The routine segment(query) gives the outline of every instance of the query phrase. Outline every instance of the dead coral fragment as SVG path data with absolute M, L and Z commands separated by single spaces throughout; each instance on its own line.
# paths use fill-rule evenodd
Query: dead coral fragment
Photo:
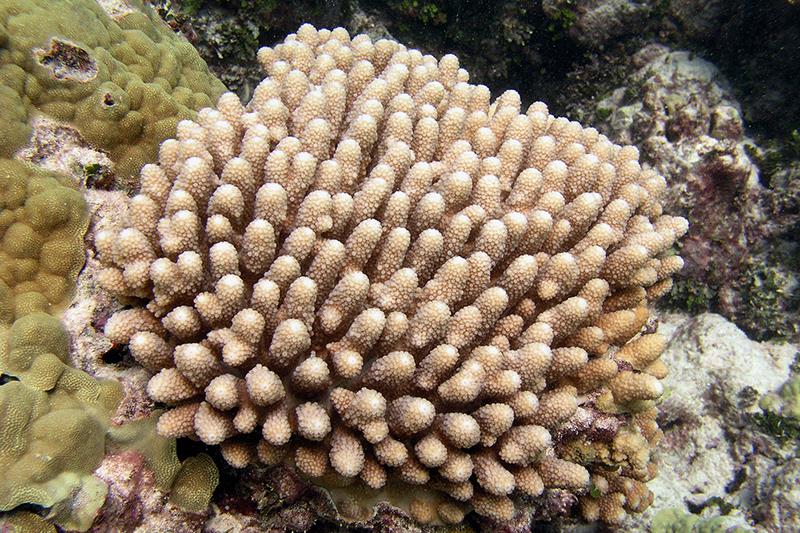
M 647 321 L 647 289 L 666 282 L 673 270 L 667 250 L 686 229 L 686 221 L 660 213 L 664 179 L 640 167 L 636 149 L 614 145 L 598 132 L 550 115 L 544 103 L 535 103 L 523 113 L 518 94 L 509 90 L 492 103 L 487 87 L 472 85 L 454 55 L 437 60 L 394 42 L 304 26 L 281 45 L 259 51 L 259 60 L 267 75 L 246 107 L 229 93 L 220 98 L 217 108 L 200 110 L 196 122 L 180 122 L 176 139 L 162 143 L 158 164 L 142 168 L 140 194 L 132 200 L 128 227 L 94 239 L 105 269 L 99 277 L 109 293 L 148 299 L 146 307 L 122 312 L 107 322 L 106 335 L 131 345 L 138 360 L 156 372 L 147 388 L 152 398 L 171 406 L 158 426 L 166 435 L 195 437 L 223 447 L 223 456 L 237 468 L 256 457 L 269 464 L 289 459 L 308 477 L 324 477 L 329 470 L 378 490 L 390 478 L 438 489 L 445 499 L 437 513 L 446 522 L 460 521 L 466 501 L 480 514 L 503 520 L 514 514 L 513 497 L 556 489 L 589 499 L 590 477 L 611 477 L 590 459 L 557 456 L 569 439 L 615 437 L 591 428 L 598 396 L 614 403 L 615 416 L 628 420 L 662 392 L 653 369 L 664 344 L 649 335 L 629 346 Z M 619 453 L 629 468 L 616 475 L 626 499 L 625 480 L 643 482 L 654 474 L 647 454 Z M 648 448 L 658 436 L 646 420 L 636 445 Z M 434 510 L 417 501 L 411 512 L 425 523 L 435 519 Z M 626 502 L 625 510 L 638 513 L 645 506 Z M 616 523 L 618 512 L 599 513 Z M 256 450 L 244 450 L 261 435 Z
M 53 77 L 60 80 L 88 81 L 95 77 L 98 71 L 96 63 L 83 48 L 70 42 L 51 38 L 49 50 L 41 49 L 33 50 L 39 64 L 50 69 Z

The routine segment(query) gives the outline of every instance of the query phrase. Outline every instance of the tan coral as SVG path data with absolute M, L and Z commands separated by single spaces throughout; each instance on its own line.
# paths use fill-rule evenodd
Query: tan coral
M 437 60 L 397 43 L 304 26 L 279 46 L 259 50 L 258 60 L 267 75 L 245 107 L 231 93 L 179 126 L 176 138 L 163 143 L 157 164 L 142 168 L 141 191 L 131 202 L 128 226 L 96 235 L 96 248 L 103 267 L 100 283 L 116 296 L 144 299 L 147 305 L 119 312 L 106 323 L 106 334 L 115 343 L 128 344 L 135 359 L 154 374 L 147 388 L 152 399 L 170 406 L 158 423 L 161 434 L 223 445 L 223 456 L 237 468 L 257 459 L 270 465 L 288 461 L 307 477 L 325 479 L 334 473 L 377 491 L 392 479 L 443 493 L 412 502 L 410 512 L 421 522 L 459 522 L 468 508 L 495 519 L 511 518 L 518 493 L 535 498 L 548 489 L 579 495 L 586 515 L 617 523 L 619 494 L 625 498 L 625 512 L 640 512 L 649 502 L 642 485 L 654 473 L 648 450 L 659 439 L 651 404 L 661 393 L 663 341 L 655 334 L 640 334 L 648 319 L 647 303 L 665 291 L 682 262 L 668 250 L 687 229 L 685 220 L 661 214 L 662 179 L 640 165 L 636 148 L 616 146 L 596 131 L 553 116 L 540 101 L 523 111 L 518 93 L 509 90 L 492 103 L 488 87 L 470 84 L 454 55 Z M 612 441 L 579 444 L 587 426 L 606 410 L 630 425 Z M 602 460 L 627 466 L 598 501 L 588 494 L 590 475 L 605 475 L 589 456 L 593 449 Z

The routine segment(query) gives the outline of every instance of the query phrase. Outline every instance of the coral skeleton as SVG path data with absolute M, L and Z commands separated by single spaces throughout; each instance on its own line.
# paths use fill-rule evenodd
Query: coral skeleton
M 413 501 L 408 511 L 419 523 L 459 522 L 469 510 L 498 521 L 512 518 L 518 501 L 536 502 L 561 492 L 578 502 L 585 518 L 615 524 L 653 501 L 645 483 L 656 474 L 650 451 L 661 435 L 655 422 L 655 402 L 662 394 L 664 339 L 648 330 L 648 304 L 666 293 L 683 262 L 670 248 L 687 229 L 686 220 L 661 213 L 665 179 L 640 165 L 635 147 L 615 145 L 594 129 L 551 115 L 540 101 L 523 110 L 518 93 L 509 90 L 493 101 L 487 86 L 473 85 L 453 54 L 438 59 L 389 40 L 350 35 L 342 28 L 318 30 L 307 24 L 274 48 L 261 48 L 257 58 L 266 75 L 246 107 L 232 93 L 223 94 L 216 106 L 178 124 L 176 138 L 162 143 L 157 163 L 142 167 L 140 193 L 131 199 L 127 227 L 97 232 L 95 246 L 104 268 L 98 276 L 103 288 L 132 306 L 114 314 L 104 328 L 112 342 L 128 345 L 137 362 L 154 373 L 146 389 L 151 399 L 169 406 L 157 425 L 162 436 L 192 438 L 221 447 L 223 457 L 236 469 L 255 461 L 290 464 L 319 483 L 361 483 L 375 491 L 393 482 L 424 486 L 432 497 Z

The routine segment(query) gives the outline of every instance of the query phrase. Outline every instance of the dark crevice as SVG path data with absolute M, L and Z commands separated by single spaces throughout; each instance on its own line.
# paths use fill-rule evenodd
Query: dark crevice
M 127 359 L 131 358 L 129 350 L 127 345 L 115 345 L 101 356 L 104 363 L 109 364 L 118 364 L 123 362 Z

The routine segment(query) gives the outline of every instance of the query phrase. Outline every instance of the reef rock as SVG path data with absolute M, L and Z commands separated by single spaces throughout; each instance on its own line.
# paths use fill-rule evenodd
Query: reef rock
M 665 200 L 665 210 L 683 215 L 693 223 L 681 249 L 686 265 L 676 282 L 676 289 L 669 299 L 678 307 L 692 311 L 715 310 L 734 321 L 756 339 L 796 334 L 792 288 L 795 283 L 785 243 L 793 240 L 790 229 L 797 218 L 791 205 L 798 202 L 789 188 L 769 186 L 756 163 L 758 149 L 746 135 L 740 108 L 728 81 L 714 65 L 686 51 L 675 51 L 661 45 L 648 45 L 634 55 L 633 62 L 638 69 L 625 83 L 596 105 L 596 114 L 601 120 L 601 129 L 617 142 L 638 144 L 642 150 L 642 159 L 664 176 L 669 176 L 669 191 Z
M 760 343 L 748 339 L 744 332 L 719 315 L 706 313 L 696 317 L 673 314 L 662 316 L 659 332 L 671 340 L 662 357 L 671 372 L 664 382 L 666 390 L 659 414 L 659 425 L 664 429 L 664 437 L 656 451 L 660 475 L 650 484 L 655 496 L 652 508 L 630 523 L 647 532 L 654 516 L 662 509 L 677 508 L 709 516 L 720 514 L 720 508 L 734 508 L 729 514 L 743 526 L 754 523 L 760 531 L 797 530 L 797 513 L 793 517 L 782 507 L 792 501 L 792 480 L 797 478 L 797 460 L 789 458 L 791 453 L 758 429 L 752 420 L 759 412 L 757 397 L 780 387 L 789 374 L 789 367 L 798 350 L 795 344 Z

